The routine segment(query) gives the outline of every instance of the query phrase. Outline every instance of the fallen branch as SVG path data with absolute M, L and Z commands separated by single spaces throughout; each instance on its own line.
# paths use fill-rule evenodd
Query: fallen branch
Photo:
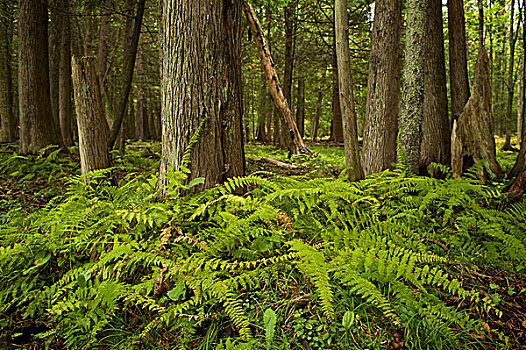
M 258 159 L 256 160 L 258 161 L 262 161 L 270 163 L 275 165 L 279 167 L 291 170 L 293 169 L 297 169 L 300 167 L 297 165 L 285 163 L 268 157 L 263 157 Z

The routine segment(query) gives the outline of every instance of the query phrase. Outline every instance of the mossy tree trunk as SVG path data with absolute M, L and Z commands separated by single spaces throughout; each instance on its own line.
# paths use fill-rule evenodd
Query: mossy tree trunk
M 424 112 L 424 93 L 425 71 L 424 46 L 422 43 L 426 43 L 426 20 L 428 4 L 429 0 L 407 0 L 407 7 L 406 51 L 402 103 L 402 108 L 400 118 L 400 141 L 405 153 L 414 173 L 418 173 L 421 156 L 422 134 L 422 128 Z
M 342 114 L 342 119 L 344 142 L 346 165 L 350 181 L 357 181 L 364 178 L 364 173 L 360 161 L 356 119 L 356 115 L 353 92 L 350 54 L 349 43 L 347 5 L 347 0 L 336 0 L 334 14 L 336 46 L 336 53 L 338 70 L 339 92 L 340 103 Z
M 240 52 L 241 18 L 241 2 L 232 0 L 219 0 L 215 1 L 201 0 L 190 1 L 166 0 L 163 5 L 162 79 L 161 83 L 162 103 L 162 152 L 164 161 L 162 165 L 159 184 L 162 192 L 166 183 L 165 173 L 168 168 L 180 170 L 183 155 L 189 144 L 191 138 L 206 117 L 197 142 L 191 149 L 191 160 L 189 166 L 191 178 L 202 177 L 206 178 L 204 186 L 209 189 L 229 177 L 244 175 L 245 169 L 242 126 L 241 56 Z
M 368 89 L 362 155 L 362 163 L 366 174 L 376 173 L 391 167 L 392 163 L 396 161 L 396 142 L 398 127 L 398 114 L 400 105 L 401 67 L 400 35 L 402 18 L 402 0 L 381 0 L 375 2 L 375 12 L 373 29 L 371 41 L 372 45 L 369 66 Z
M 79 139 L 79 148 L 81 164 L 81 173 L 86 174 L 92 171 L 110 167 L 110 159 L 107 145 L 109 129 L 105 119 L 104 110 L 104 105 L 100 91 L 100 84 L 98 81 L 94 59 L 90 57 L 84 57 L 80 58 L 74 57 L 72 65 L 73 77 L 73 82 L 75 94 L 75 102 Z

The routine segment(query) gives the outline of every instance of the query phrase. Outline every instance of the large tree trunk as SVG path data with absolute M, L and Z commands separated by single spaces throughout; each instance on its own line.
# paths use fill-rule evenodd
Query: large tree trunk
M 512 116 L 513 102 L 515 89 L 514 78 L 514 70 L 515 48 L 516 43 L 518 36 L 519 31 L 517 28 L 517 32 L 518 33 L 514 34 L 514 19 L 515 1 L 513 0 L 511 2 L 510 20 L 509 35 L 509 45 L 510 53 L 508 71 L 507 91 L 508 95 L 507 103 L 506 108 L 506 114 L 504 120 L 506 135 L 505 143 L 502 149 L 505 150 L 512 150 L 511 143 L 513 117 Z
M 18 69 L 20 125 L 20 154 L 36 154 L 41 149 L 50 145 L 62 145 L 61 139 L 57 122 L 53 117 L 51 110 L 49 86 L 48 41 L 47 24 L 47 6 L 45 0 L 19 0 L 18 41 L 18 52 L 19 62 Z
M 12 36 L 11 23 L 13 23 L 13 6 L 7 1 L 0 1 L 0 142 L 13 142 L 16 138 L 16 118 L 13 103 L 13 94 L 14 92 L 12 74 L 12 54 L 11 50 L 12 40 Z
M 446 73 L 444 46 L 443 24 L 442 15 L 442 0 L 428 0 L 425 46 L 424 75 L 424 116 L 422 128 L 423 139 L 422 140 L 420 160 L 420 174 L 427 174 L 429 163 L 440 163 L 449 167 L 451 159 L 451 147 L 450 126 L 448 114 L 448 107 Z
M 301 76 L 298 80 L 297 106 L 296 113 L 296 122 L 301 136 L 304 137 L 305 112 L 305 78 Z
M 56 124 L 59 125 L 59 82 L 60 60 L 60 51 L 62 12 L 61 14 L 59 0 L 51 0 L 51 7 L 48 25 L 48 51 L 50 94 L 51 113 Z
M 291 139 L 290 150 L 292 154 L 302 154 L 313 155 L 305 145 L 294 120 L 287 100 L 282 92 L 276 72 L 273 66 L 272 58 L 268 49 L 268 45 L 263 33 L 261 26 L 257 18 L 251 5 L 247 1 L 243 1 L 244 12 L 250 27 L 260 54 L 269 85 L 269 89 L 273 97 L 275 106 L 279 111 L 283 118 L 283 122 L 287 125 Z
M 465 26 L 464 7 L 463 0 L 448 0 L 448 17 L 449 39 L 449 53 L 450 75 L 451 103 L 452 102 L 451 110 L 453 119 L 456 119 L 461 113 L 470 95 L 469 86 L 467 66 L 467 58 L 466 37 Z
M 427 41 L 425 30 L 426 24 L 427 9 L 431 0 L 407 0 L 407 17 L 406 50 L 402 104 L 402 109 L 400 119 L 400 141 L 405 153 L 414 173 L 418 173 L 421 156 L 422 134 L 422 129 L 424 110 L 424 84 L 425 80 L 424 45 L 421 44 Z
M 103 169 L 110 167 L 110 159 L 107 146 L 107 139 L 109 131 L 104 115 L 104 106 L 100 92 L 100 85 L 97 78 L 95 63 L 93 58 L 83 57 L 81 58 L 73 57 L 73 73 L 75 96 L 75 101 L 79 139 L 79 147 L 81 167 L 81 173 L 86 174 L 94 170 Z
M 163 3 L 163 42 L 161 91 L 162 95 L 162 152 L 164 161 L 161 167 L 160 182 L 161 192 L 167 183 L 165 173 L 169 167 L 180 171 L 182 166 L 190 168 L 190 178 L 201 177 L 206 178 L 204 187 L 211 188 L 228 177 L 243 175 L 245 170 L 243 147 L 241 84 L 240 40 L 241 28 L 241 2 L 230 0 L 218 0 L 214 1 L 202 0 L 188 1 L 168 0 Z M 197 142 L 188 150 L 190 139 L 201 124 L 202 126 Z M 190 164 L 184 164 L 183 156 L 186 150 L 191 152 Z
M 69 0 L 60 0 L 62 16 L 60 20 L 60 69 L 58 78 L 59 86 L 59 123 L 63 142 L 65 146 L 71 146 L 73 143 L 72 122 L 73 118 L 72 99 L 72 79 L 71 56 L 71 28 L 69 12 L 70 13 Z
M 108 53 L 109 40 L 111 20 L 111 14 L 112 0 L 105 0 L 104 6 L 101 12 L 99 35 L 98 50 L 96 62 L 97 73 L 101 87 L 101 96 L 105 97 L 106 91 L 105 87 L 106 85 L 107 76 L 106 72 Z M 128 15 L 133 17 L 133 12 Z
M 342 114 L 340 102 L 340 98 L 339 83 L 337 62 L 336 55 L 336 50 L 335 46 L 336 38 L 334 40 L 334 44 L 332 62 L 332 74 L 333 83 L 332 96 L 332 114 L 331 127 L 330 140 L 335 142 L 340 143 L 344 141 L 343 129 L 342 124 Z
M 350 181 L 357 181 L 364 178 L 364 173 L 360 163 L 357 130 L 352 81 L 351 66 L 349 43 L 347 7 L 347 0 L 336 0 L 334 14 L 336 46 L 336 51 L 340 97 L 340 104 L 342 112 L 342 120 L 344 135 L 344 141 L 346 165 Z
M 120 131 L 123 118 L 125 114 L 131 88 L 138 46 L 146 0 L 136 0 L 137 2 L 136 11 L 133 17 L 133 30 L 126 33 L 125 46 L 123 60 L 123 69 L 120 100 L 118 102 L 116 110 L 114 110 L 114 120 L 110 132 L 108 146 L 110 149 L 114 146 Z
M 372 46 L 369 64 L 369 73 L 365 123 L 363 140 L 362 163 L 366 174 L 376 173 L 391 167 L 392 163 L 396 162 L 396 142 L 398 127 L 398 114 L 400 103 L 400 77 L 401 73 L 400 60 L 401 55 L 400 48 L 400 38 L 402 15 L 402 0 L 380 0 L 375 2 L 375 12 L 373 29 L 371 41 Z
M 459 176 L 472 165 L 476 162 L 483 159 L 487 159 L 491 171 L 498 176 L 502 176 L 502 171 L 496 159 L 496 153 L 494 136 L 491 122 L 492 118 L 491 93 L 489 59 L 486 51 L 483 47 L 479 54 L 475 70 L 475 75 L 473 85 L 473 93 L 460 116 L 454 121 L 452 135 L 452 169 L 454 174 Z

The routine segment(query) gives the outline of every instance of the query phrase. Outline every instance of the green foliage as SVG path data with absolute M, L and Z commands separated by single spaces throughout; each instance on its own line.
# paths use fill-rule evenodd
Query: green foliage
M 396 329 L 402 329 L 409 348 L 459 348 L 470 336 L 458 337 L 457 327 L 477 332 L 477 323 L 465 305 L 473 305 L 483 313 L 498 312 L 492 302 L 456 278 L 458 269 L 489 265 L 519 272 L 526 266 L 524 200 L 511 203 L 505 195 L 472 179 L 437 179 L 412 176 L 402 162 L 399 168 L 371 176 L 360 182 L 348 183 L 343 176 L 337 178 L 285 177 L 263 178 L 257 174 L 236 178 L 203 193 L 184 195 L 191 186 L 201 183 L 202 178 L 186 184 L 186 173 L 166 173 L 169 184 L 166 198 L 160 201 L 155 194 L 157 175 L 134 174 L 112 179 L 116 171 L 100 171 L 89 175 L 99 180 L 87 186 L 82 176 L 70 175 L 66 192 L 52 200 L 46 207 L 30 214 L 11 211 L 0 226 L 0 325 L 5 341 L 16 341 L 18 335 L 31 332 L 22 326 L 28 322 L 39 327 L 37 340 L 52 347 L 60 343 L 72 349 L 105 347 L 124 348 L 204 348 L 229 349 L 300 348 L 308 343 L 313 348 L 379 348 Z

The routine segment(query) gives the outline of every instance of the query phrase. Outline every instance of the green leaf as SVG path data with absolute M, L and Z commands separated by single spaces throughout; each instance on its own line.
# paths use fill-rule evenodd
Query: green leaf
M 200 177 L 192 179 L 188 185 L 189 188 L 191 188 L 197 185 L 204 184 L 205 182 L 205 178 L 203 177 Z
M 269 308 L 265 311 L 264 316 L 264 322 L 265 334 L 267 350 L 271 347 L 274 336 L 276 322 L 277 320 L 277 316 L 275 312 L 270 308 Z

